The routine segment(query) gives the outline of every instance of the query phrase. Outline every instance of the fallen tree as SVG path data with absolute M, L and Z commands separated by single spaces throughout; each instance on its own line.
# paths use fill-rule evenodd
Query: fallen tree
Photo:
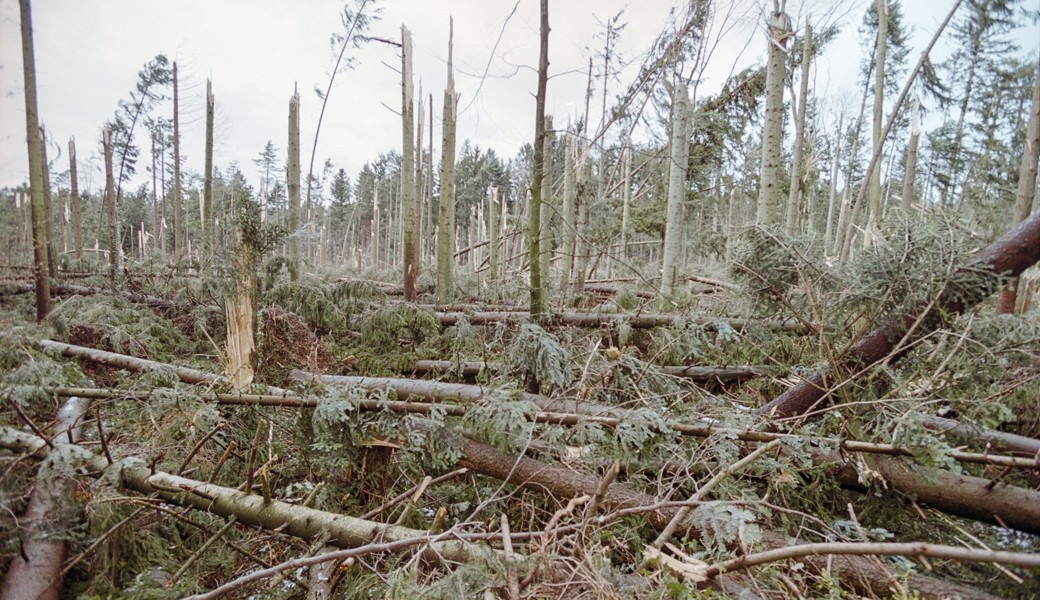
M 794 320 L 776 322 L 737 318 L 682 315 L 607 313 L 584 312 L 564 312 L 560 313 L 545 313 L 539 318 L 539 322 L 554 326 L 601 327 L 623 322 L 631 327 L 644 329 L 670 325 L 681 319 L 701 325 L 710 325 L 721 322 L 725 323 L 735 330 L 741 330 L 755 324 L 798 334 L 808 333 L 809 329 L 804 323 Z M 475 325 L 479 325 L 500 322 L 518 323 L 532 320 L 528 311 L 490 311 L 466 313 L 435 311 L 435 315 L 444 326 L 453 326 L 462 318 Z
M 786 419 L 802 415 L 812 410 L 831 396 L 844 377 L 853 377 L 879 364 L 899 360 L 912 346 L 912 342 L 944 325 L 950 316 L 960 314 L 1000 289 L 1004 277 L 1015 277 L 1040 260 L 1040 210 L 983 250 L 967 265 L 956 270 L 934 301 L 922 300 L 906 313 L 893 317 L 858 340 L 836 364 L 824 367 L 760 408 L 758 413 L 772 419 Z
M 654 366 L 655 370 L 664 374 L 687 379 L 697 382 L 737 382 L 764 376 L 780 374 L 780 369 L 767 366 L 742 365 L 727 367 L 685 366 Z M 500 369 L 499 365 L 472 361 L 458 363 L 446 360 L 417 360 L 408 371 L 419 375 L 431 373 L 451 373 L 466 377 L 475 377 L 482 372 L 497 373 Z

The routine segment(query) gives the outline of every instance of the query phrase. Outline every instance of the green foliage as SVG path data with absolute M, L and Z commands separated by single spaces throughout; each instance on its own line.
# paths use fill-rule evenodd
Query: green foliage
M 381 307 L 367 314 L 360 319 L 361 338 L 366 347 L 378 352 L 389 352 L 400 348 L 402 343 L 417 346 L 425 340 L 439 334 L 441 326 L 439 319 L 429 310 L 411 304 L 401 303 Z
M 547 332 L 536 324 L 527 323 L 522 325 L 506 353 L 506 373 L 511 376 L 525 377 L 530 372 L 540 384 L 561 387 L 569 386 L 574 379 L 570 364 L 570 354 L 555 336 Z
M 71 342 L 139 357 L 168 362 L 190 345 L 183 333 L 169 321 L 157 315 L 147 308 L 141 308 L 119 297 L 99 294 L 91 296 L 73 296 L 55 308 L 48 317 L 49 322 L 65 337 L 69 338 Z
M 753 511 L 735 504 L 723 502 L 707 502 L 697 506 L 691 513 L 690 517 L 694 525 L 701 533 L 700 538 L 707 552 L 714 557 L 725 556 L 728 552 L 725 547 L 739 540 L 748 547 L 758 543 L 761 539 L 761 529 L 757 523 L 758 517 Z
M 351 326 L 353 318 L 364 310 L 385 301 L 385 294 L 370 282 L 354 280 L 331 282 L 315 278 L 304 278 L 297 282 L 286 282 L 274 285 L 265 292 L 263 299 L 264 303 L 275 304 L 286 310 L 298 314 L 317 334 L 344 333 Z
M 535 425 L 529 418 L 538 412 L 539 408 L 532 403 L 517 397 L 518 392 L 500 389 L 487 390 L 478 404 L 469 408 L 464 419 L 465 427 L 478 439 L 493 445 L 505 452 L 514 453 L 521 452 L 530 445 Z

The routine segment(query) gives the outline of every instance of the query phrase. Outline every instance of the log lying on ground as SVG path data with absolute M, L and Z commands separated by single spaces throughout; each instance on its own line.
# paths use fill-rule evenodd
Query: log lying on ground
M 103 457 L 82 451 L 87 467 L 96 472 L 117 469 L 121 486 L 143 494 L 153 494 L 169 502 L 226 517 L 235 516 L 240 524 L 280 532 L 303 539 L 312 540 L 328 534 L 327 544 L 341 548 L 353 548 L 376 541 L 389 542 L 414 539 L 419 543 L 430 543 L 423 550 L 423 557 L 433 561 L 463 562 L 492 557 L 489 547 L 467 543 L 458 539 L 431 542 L 428 532 L 321 511 L 272 499 L 266 502 L 262 496 L 161 472 L 154 472 L 142 461 L 122 461 L 109 465 Z M 43 439 L 5 427 L 0 427 L 0 448 L 37 455 L 48 450 Z
M 62 356 L 87 360 L 108 366 L 138 372 L 150 369 L 172 369 L 179 379 L 185 383 L 202 384 L 230 385 L 230 381 L 226 377 L 203 371 L 130 356 L 41 338 L 38 343 L 45 350 L 59 352 Z M 288 394 L 287 390 L 267 385 L 267 390 L 274 394 Z
M 825 367 L 760 408 L 759 413 L 777 419 L 798 416 L 810 411 L 828 396 L 837 382 L 835 370 L 842 374 L 853 374 L 867 369 L 883 361 L 896 361 L 911 347 L 910 343 L 943 325 L 945 315 L 960 314 L 999 289 L 1001 276 L 1016 277 L 1040 259 L 1040 210 L 978 254 L 969 265 L 958 269 L 934 302 L 921 301 L 906 314 L 895 316 L 863 337 L 850 348 L 838 365 Z M 987 281 L 980 280 L 980 275 L 990 274 Z
M 75 296 L 112 295 L 121 297 L 133 302 L 158 308 L 181 309 L 192 309 L 194 305 L 175 301 L 170 299 L 143 293 L 103 287 L 92 287 L 69 284 L 56 284 L 49 287 L 52 296 Z M 35 290 L 34 284 L 25 284 L 20 283 L 0 285 L 0 295 L 29 293 Z M 206 305 L 206 307 L 215 311 L 220 309 L 215 305 Z
M 779 439 L 798 440 L 839 448 L 844 452 L 898 456 L 913 456 L 912 450 L 893 445 L 834 439 L 715 427 L 709 424 L 672 423 L 671 431 L 683 435 L 705 438 L 715 435 L 726 436 L 749 442 L 768 442 Z M 459 404 L 446 404 L 442 402 L 360 399 L 357 403 L 357 408 L 364 411 L 427 415 L 437 410 L 447 416 L 464 417 L 469 407 Z M 315 408 L 318 404 L 318 398 L 287 395 L 268 395 L 225 393 L 200 393 L 198 397 L 222 404 L 254 406 L 270 406 L 304 408 Z M 574 426 L 585 423 L 596 424 L 606 428 L 616 428 L 624 422 L 624 417 L 590 416 L 566 412 L 542 411 L 524 416 L 533 422 L 566 426 Z M 945 455 L 960 462 L 1037 470 L 1040 466 L 1035 458 L 1016 457 L 990 453 L 974 453 L 950 450 Z M 45 388 L 45 392 L 58 396 L 78 396 L 97 399 L 126 399 L 145 400 L 151 397 L 151 392 L 89 388 Z M 430 400 L 430 396 L 422 394 L 407 394 L 411 398 L 419 397 Z M 380 386 L 368 389 L 385 389 Z
M 621 286 L 608 283 L 598 283 L 586 282 L 583 289 L 587 292 L 612 295 L 619 295 L 626 289 Z M 631 290 L 629 291 L 637 297 L 647 299 L 653 299 L 657 297 L 655 293 L 639 290 Z
M 658 366 L 653 369 L 667 375 L 685 378 L 697 382 L 710 382 L 719 381 L 723 382 L 740 381 L 781 373 L 780 369 L 764 366 L 742 365 L 744 366 L 718 367 L 692 366 Z M 480 362 L 464 362 L 460 363 L 444 360 L 417 360 L 409 371 L 415 374 L 442 373 L 452 373 L 466 377 L 474 377 L 486 370 L 493 373 L 499 372 L 499 365 Z
M 50 535 L 55 528 L 68 530 L 72 525 L 69 521 L 68 507 L 76 506 L 72 481 L 61 473 L 72 472 L 72 464 L 65 468 L 56 464 L 41 465 L 27 510 L 19 519 L 19 526 L 26 530 L 20 544 L 20 551 L 12 559 L 0 590 L 0 598 L 7 600 L 57 600 L 61 596 L 63 579 L 62 574 L 68 548 L 66 537 Z M 69 447 L 79 439 L 79 420 L 87 405 L 84 399 L 73 396 L 68 399 L 59 410 L 53 443 L 56 448 Z M 29 453 L 43 460 L 50 449 L 37 437 L 38 447 Z M 54 454 L 54 461 L 66 461 L 71 454 L 65 449 Z
M 925 428 L 940 432 L 963 443 L 973 446 L 985 448 L 989 450 L 1004 451 L 1019 455 L 1033 457 L 1040 457 L 1040 440 L 1020 435 L 988 429 L 961 423 L 955 420 L 929 415 L 922 415 L 918 417 Z
M 802 323 L 794 320 L 778 321 L 770 321 L 736 318 L 695 316 L 689 315 L 638 314 L 579 312 L 565 312 L 561 313 L 545 313 L 539 321 L 554 326 L 597 327 L 607 326 L 616 323 L 625 323 L 634 328 L 651 328 L 670 325 L 680 318 L 701 325 L 711 325 L 722 321 L 737 331 L 752 325 L 759 325 L 794 333 L 806 333 L 809 329 Z M 435 311 L 435 315 L 444 326 L 453 326 L 464 316 L 471 324 L 478 325 L 500 322 L 525 322 L 530 320 L 530 314 L 526 311 L 507 311 L 462 313 Z
M 559 467 L 554 467 L 533 459 L 503 453 L 492 446 L 467 439 L 464 443 L 458 466 L 523 487 L 545 491 L 557 498 L 569 498 L 596 494 L 601 482 L 598 477 Z M 865 595 L 890 596 L 894 574 L 867 558 L 859 556 L 810 556 L 800 560 L 816 573 L 828 572 L 838 577 L 843 586 Z M 903 582 L 910 590 L 918 592 L 923 600 L 944 600 L 948 598 L 988 600 L 995 597 L 983 592 L 923 575 L 911 574 Z M 657 499 L 615 482 L 607 488 L 602 507 L 612 511 L 658 506 Z M 649 524 L 658 531 L 667 527 L 679 509 L 675 507 L 664 507 L 645 511 Z M 783 548 L 790 545 L 788 538 L 780 533 L 763 530 L 763 545 L 767 549 Z M 682 523 L 676 533 L 699 539 L 702 533 L 693 523 L 691 518 Z

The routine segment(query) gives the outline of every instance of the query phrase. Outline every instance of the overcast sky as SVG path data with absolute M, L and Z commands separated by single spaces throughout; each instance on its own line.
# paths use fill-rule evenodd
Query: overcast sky
M 181 78 L 182 148 L 188 170 L 202 171 L 205 79 L 212 78 L 217 107 L 215 164 L 222 169 L 235 160 L 254 185 L 259 177 L 252 161 L 270 138 L 284 161 L 287 135 L 287 106 L 295 84 L 301 93 L 302 159 L 306 165 L 321 103 L 313 89 L 326 86 L 334 55 L 328 36 L 339 30 L 342 0 L 38 0 L 33 7 L 40 118 L 64 154 L 55 172 L 67 170 L 66 141 L 76 136 L 82 185 L 95 191 L 103 185 L 97 141 L 102 123 L 113 116 L 119 100 L 128 98 L 143 64 L 160 52 L 177 61 Z M 509 157 L 533 137 L 538 31 L 537 0 L 381 0 L 382 19 L 371 26 L 370 35 L 399 40 L 402 22 L 413 31 L 417 84 L 434 97 L 435 145 L 439 146 L 441 105 L 445 80 L 449 14 L 455 18 L 456 85 L 460 93 L 458 145 L 465 139 Z M 557 126 L 583 111 L 588 56 L 602 45 L 596 38 L 607 18 L 625 8 L 619 51 L 632 64 L 609 89 L 611 97 L 632 80 L 639 63 L 668 20 L 669 10 L 680 2 L 665 0 L 571 0 L 550 2 L 550 76 L 547 111 L 555 115 Z M 396 48 L 372 42 L 352 53 L 359 66 L 336 77 L 319 142 L 315 170 L 327 158 L 354 177 L 363 164 L 392 148 L 400 148 L 400 120 L 387 106 L 400 110 L 400 76 L 387 65 L 399 66 Z M 18 6 L 16 0 L 0 0 L 0 187 L 27 181 Z M 860 45 L 855 28 L 862 18 L 864 3 L 817 1 L 813 15 L 845 11 L 846 32 L 817 64 L 816 91 L 834 98 L 853 93 Z M 733 70 L 763 60 L 766 46 L 757 2 L 745 2 L 713 58 L 700 94 L 712 93 Z M 914 27 L 913 63 L 953 1 L 914 0 L 905 2 L 906 21 Z M 137 182 L 144 182 L 148 150 L 144 147 Z M 591 122 L 599 121 L 598 100 L 593 103 Z M 799 24 L 805 17 L 792 9 L 792 16 Z

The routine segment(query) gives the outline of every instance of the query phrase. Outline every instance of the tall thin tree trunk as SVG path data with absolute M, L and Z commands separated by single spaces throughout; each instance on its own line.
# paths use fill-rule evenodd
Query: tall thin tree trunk
M 410 32 L 403 24 L 401 28 L 402 48 L 402 119 L 401 210 L 404 287 L 404 296 L 406 301 L 414 301 L 416 296 L 416 278 L 418 274 L 417 246 L 418 242 L 415 178 L 415 134 L 413 73 L 412 72 L 412 41 Z
M 531 209 L 529 215 L 529 233 L 530 297 L 529 309 L 532 317 L 537 318 L 545 311 L 545 287 L 542 277 L 540 257 L 541 253 L 541 221 L 540 214 L 542 199 L 545 127 L 545 103 L 548 65 L 548 41 L 549 35 L 548 0 L 540 0 L 540 44 L 538 78 L 536 98 L 535 133 L 531 188 Z
M 424 187 L 425 179 L 423 171 L 424 163 L 422 155 L 423 149 L 423 138 L 425 110 L 422 91 L 420 82 L 416 112 L 417 122 L 416 126 L 415 161 L 415 194 L 416 216 L 419 231 L 417 239 L 417 263 L 420 270 L 425 257 L 424 250 L 429 233 L 429 226 L 424 217 Z
M 673 87 L 671 149 L 668 185 L 667 216 L 666 216 L 662 265 L 661 291 L 666 296 L 672 293 L 673 287 L 678 280 L 678 257 L 681 250 L 681 240 L 688 160 L 689 118 L 689 97 L 687 87 L 680 81 L 676 81 Z
M 372 237 L 371 259 L 374 266 L 379 266 L 380 262 L 380 224 L 379 197 L 378 180 L 375 186 L 373 202 Z
M 1019 170 L 1014 217 L 1014 223 L 1019 223 L 1029 216 L 1036 193 L 1036 185 L 1038 173 L 1038 160 L 1040 160 L 1040 62 L 1038 65 L 1034 85 L 1030 115 L 1026 138 Z M 1020 277 L 1016 278 L 1002 289 L 998 303 L 997 312 L 1002 314 L 1015 313 Z
M 552 253 L 553 241 L 551 226 L 552 205 L 553 201 L 552 190 L 552 173 L 553 119 L 552 115 L 546 115 L 544 120 L 545 124 L 545 132 L 543 146 L 542 191 L 542 199 L 540 212 L 541 240 L 540 269 L 543 279 L 548 283 L 550 261 Z
M 207 79 L 206 90 L 207 105 L 206 103 L 205 155 L 204 159 L 205 165 L 203 193 L 202 219 L 203 227 L 203 251 L 208 261 L 212 252 L 213 230 L 213 159 L 215 99 L 212 90 L 211 80 Z
M 878 14 L 878 31 L 875 56 L 875 75 L 872 138 L 874 154 L 879 154 L 883 143 L 882 132 L 885 76 L 885 63 L 887 51 L 888 21 L 887 0 L 875 0 Z M 881 218 L 881 170 L 879 166 L 871 172 L 870 177 L 868 203 L 868 212 L 864 237 L 864 245 L 872 244 L 878 222 Z
M 428 96 L 429 109 L 428 154 L 428 163 L 427 167 L 428 181 L 426 188 L 426 221 L 428 226 L 427 230 L 426 239 L 428 239 L 426 260 L 429 261 L 436 253 L 436 232 L 437 228 L 433 216 L 433 188 L 434 184 L 433 155 L 433 105 L 432 92 Z
M 832 235 L 834 228 L 834 212 L 837 194 L 837 183 L 840 160 L 841 160 L 841 134 L 843 127 L 844 111 L 839 115 L 839 121 L 835 135 L 833 163 L 830 178 L 827 218 L 825 225 L 824 244 L 825 253 L 829 253 L 833 246 L 832 241 Z
M 908 146 L 901 200 L 901 208 L 904 214 L 909 214 L 912 206 L 914 185 L 916 174 L 919 141 L 921 133 L 919 111 L 920 105 L 919 101 L 915 101 L 912 113 L 912 124 L 911 135 Z
M 622 165 L 624 182 L 622 192 L 622 219 L 620 236 L 619 261 L 623 266 L 627 265 L 628 259 L 628 233 L 630 217 L 631 191 L 631 157 L 632 149 L 629 141 L 627 139 L 622 151 Z
M 761 225 L 770 225 L 774 223 L 779 189 L 779 181 L 781 166 L 781 149 L 783 134 L 783 95 L 786 72 L 786 47 L 789 37 L 789 18 L 777 7 L 771 15 L 766 87 L 766 102 L 762 141 L 762 157 L 760 169 L 760 186 L 755 220 Z
M 491 285 L 497 285 L 499 252 L 498 251 L 500 228 L 498 204 L 498 187 L 491 187 L 490 190 L 488 209 L 489 243 L 490 247 L 489 256 L 489 271 L 488 280 Z
M 37 321 L 44 321 L 50 310 L 50 277 L 47 241 L 47 223 L 44 202 L 44 142 L 39 125 L 31 9 L 29 0 L 19 0 L 23 71 L 27 150 L 29 166 L 33 247 Z
M 803 41 L 803 46 L 797 114 L 794 122 L 795 126 L 795 138 L 794 142 L 789 194 L 786 218 L 786 234 L 791 235 L 797 234 L 801 197 L 802 165 L 809 72 L 812 49 L 812 29 L 810 20 L 807 16 Z
M 69 143 L 70 179 L 70 199 L 71 223 L 75 254 L 78 261 L 83 258 L 83 249 L 81 225 L 81 210 L 78 186 L 77 164 L 75 142 L 74 138 L 70 138 Z
M 300 97 L 298 91 L 294 91 L 289 103 L 287 189 L 288 193 L 289 267 L 290 280 L 294 282 L 299 278 L 300 261 L 299 240 L 300 214 L 300 130 L 299 111 Z
M 575 261 L 576 238 L 575 191 L 575 171 L 576 137 L 568 126 L 565 143 L 565 154 L 561 230 L 563 261 L 561 266 L 560 289 L 565 299 L 569 297 L 570 291 L 570 279 Z
M 105 211 L 108 228 L 108 252 L 110 279 L 115 282 L 117 275 L 117 257 L 116 253 L 117 241 L 117 228 L 115 214 L 115 189 L 113 173 L 113 162 L 110 130 L 106 128 L 103 132 L 103 146 L 105 166 L 105 178 L 106 182 L 105 193 Z
M 173 201 L 174 251 L 174 261 L 181 260 L 185 242 L 182 219 L 181 188 L 179 118 L 179 92 L 177 63 L 175 61 L 172 66 L 173 84 L 173 143 L 174 161 Z
M 53 209 L 49 169 L 47 155 L 46 136 L 45 131 L 42 126 L 40 130 L 42 158 L 44 205 L 44 209 L 46 216 L 46 222 L 45 231 L 47 248 L 48 266 L 49 273 L 52 278 L 57 278 L 57 254 L 54 239 L 54 225 L 55 215 Z
M 582 294 L 591 253 L 591 245 L 588 239 L 588 230 L 590 207 L 594 193 L 592 186 L 592 168 L 589 142 L 583 139 L 579 142 L 581 147 L 576 174 L 576 186 L 575 207 L 577 212 L 576 216 L 575 239 L 575 262 L 571 277 L 571 296 Z
M 455 88 L 452 58 L 453 54 L 453 19 L 449 19 L 449 42 L 448 46 L 447 79 L 443 102 L 442 131 L 442 150 L 438 233 L 437 238 L 437 263 L 438 267 L 437 286 L 438 303 L 449 304 L 454 296 L 455 206 L 455 165 L 456 117 L 458 97 Z

